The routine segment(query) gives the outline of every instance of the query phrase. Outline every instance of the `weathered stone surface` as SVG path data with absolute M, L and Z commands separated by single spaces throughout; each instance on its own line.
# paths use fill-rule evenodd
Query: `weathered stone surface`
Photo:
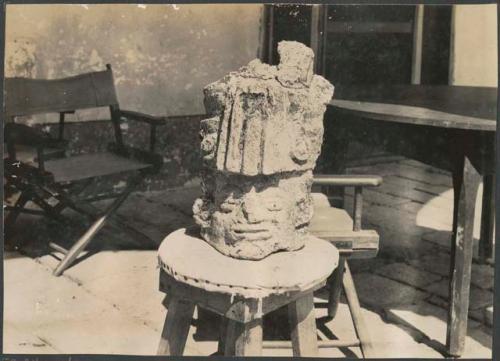
M 476 286 L 483 289 L 493 289 L 494 273 L 494 269 L 492 266 L 488 265 L 473 264 L 472 267 L 471 283 Z
M 410 260 L 409 263 L 415 267 L 421 269 L 425 270 L 431 273 L 437 274 L 443 276 L 449 276 L 450 270 L 449 266 L 450 258 L 449 254 L 440 252 L 434 252 L 418 259 Z
M 476 287 L 472 285 L 470 289 L 470 294 L 469 309 L 472 310 L 482 308 L 493 304 L 493 292 L 484 290 Z M 430 285 L 425 288 L 427 292 L 437 295 L 441 297 L 446 300 L 448 298 L 449 290 L 449 279 L 444 279 L 440 281 Z
M 426 271 L 417 269 L 404 263 L 393 263 L 380 268 L 375 271 L 376 273 L 388 278 L 401 282 L 408 285 L 414 286 L 418 288 L 422 288 L 429 284 L 437 281 L 441 279 L 441 277 L 437 275 L 430 273 Z
M 277 67 L 261 63 L 257 58 L 246 66 L 207 86 L 204 91 L 206 110 L 211 117 L 202 122 L 201 128 L 202 142 L 201 146 L 203 159 L 206 165 L 219 170 L 251 176 L 265 174 L 312 169 L 320 152 L 323 133 L 323 116 L 327 103 L 333 95 L 333 87 L 329 82 L 320 76 L 312 74 L 313 55 L 311 50 L 298 42 L 280 42 L 278 49 L 282 60 Z
M 399 325 L 404 325 L 409 327 L 413 337 L 420 343 L 427 344 L 436 349 L 444 351 L 444 347 L 446 339 L 447 317 L 447 311 L 431 305 L 423 301 L 419 301 L 412 305 L 388 309 L 386 311 L 387 318 L 391 321 Z M 467 335 L 468 335 L 463 356 L 465 358 L 491 358 L 491 336 L 481 330 L 476 322 L 469 320 L 468 323 Z
M 448 302 L 443 298 L 439 296 L 435 295 L 432 295 L 426 299 L 427 302 L 433 305 L 440 307 L 444 309 L 448 309 Z
M 349 264 L 351 272 L 354 274 L 366 272 L 373 272 L 374 270 L 384 266 L 388 261 L 381 257 L 374 257 L 376 258 L 362 259 L 349 259 Z
M 450 248 L 451 242 L 451 232 L 449 231 L 432 231 L 426 233 L 422 236 L 422 240 L 426 241 L 431 242 L 447 250 L 451 249 Z
M 218 172 L 211 177 L 213 189 L 208 193 L 212 195 L 213 200 L 199 199 L 194 203 L 193 209 L 195 221 L 201 226 L 201 236 L 222 253 L 238 258 L 249 259 L 260 259 L 272 253 L 282 249 L 295 250 L 302 248 L 307 230 L 306 226 L 312 217 L 313 207 L 309 191 L 312 181 L 312 172 L 308 171 L 299 176 L 291 176 L 286 178 L 277 175 L 266 177 L 249 177 L 230 175 Z
M 303 247 L 308 223 L 312 217 L 312 201 L 310 196 L 312 181 L 312 172 L 321 149 L 323 134 L 323 116 L 326 106 L 333 94 L 333 87 L 328 81 L 312 72 L 314 54 L 311 49 L 297 42 L 284 41 L 279 43 L 280 64 L 276 66 L 265 65 L 257 59 L 205 88 L 205 107 L 210 117 L 201 122 L 202 188 L 203 194 L 193 205 L 194 219 L 201 228 L 201 236 L 223 254 L 242 259 L 261 259 L 274 252 L 282 250 L 292 251 Z
M 489 324 L 485 318 L 486 316 L 486 308 L 481 309 L 469 309 L 468 315 L 469 323 L 473 320 L 483 323 Z M 434 294 L 425 300 L 431 304 L 439 307 L 445 310 L 449 310 L 449 305 L 448 301 L 440 296 Z
M 354 276 L 359 297 L 362 304 L 365 304 L 377 309 L 395 305 L 410 304 L 420 299 L 426 298 L 427 294 L 414 288 L 390 279 L 373 274 L 365 273 L 361 273 Z

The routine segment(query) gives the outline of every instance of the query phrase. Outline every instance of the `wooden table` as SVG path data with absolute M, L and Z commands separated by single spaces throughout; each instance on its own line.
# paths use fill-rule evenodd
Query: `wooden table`
M 482 260 L 490 259 L 492 255 L 494 212 L 494 148 L 497 112 L 497 88 L 477 87 L 403 85 L 379 87 L 354 87 L 347 89 L 336 89 L 335 99 L 331 102 L 326 114 L 325 131 L 329 140 L 325 150 L 332 155 L 330 169 L 339 173 L 344 173 L 346 148 L 349 142 L 355 140 L 374 146 L 378 146 L 390 152 L 402 155 L 451 172 L 453 177 L 454 197 L 453 230 L 451 244 L 450 287 L 450 300 L 446 346 L 450 355 L 458 356 L 463 352 L 466 335 L 473 247 L 473 223 L 477 190 L 482 179 L 484 184 L 479 255 Z

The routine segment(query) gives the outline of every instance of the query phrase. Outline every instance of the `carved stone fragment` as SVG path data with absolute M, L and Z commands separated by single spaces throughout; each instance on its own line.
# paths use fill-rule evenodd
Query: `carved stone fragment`
M 210 117 L 202 121 L 200 129 L 202 162 L 204 167 L 202 174 L 203 195 L 193 206 L 195 220 L 201 227 L 201 236 L 222 253 L 233 257 L 245 259 L 261 259 L 274 252 L 282 250 L 296 250 L 302 247 L 308 223 L 312 216 L 312 206 L 310 196 L 313 169 L 320 152 L 323 134 L 323 115 L 327 104 L 333 96 L 333 87 L 325 78 L 313 74 L 314 55 L 311 49 L 298 42 L 283 41 L 279 43 L 280 64 L 276 66 L 265 65 L 256 59 L 240 69 L 209 85 L 204 89 L 206 110 Z

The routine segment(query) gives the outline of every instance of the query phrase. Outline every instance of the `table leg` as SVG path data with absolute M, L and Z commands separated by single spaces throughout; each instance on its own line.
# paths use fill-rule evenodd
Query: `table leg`
M 467 326 L 472 259 L 473 253 L 473 223 L 476 197 L 481 178 L 482 177 L 466 155 L 461 163 L 456 166 L 453 173 L 454 197 L 454 208 L 453 231 L 451 249 L 449 304 L 447 335 L 446 346 L 449 354 L 453 356 L 460 356 L 464 349 Z
M 481 224 L 481 228 L 479 248 L 479 258 L 482 262 L 486 262 L 487 260 L 492 258 L 493 252 L 494 217 L 495 212 L 494 189 L 494 174 L 488 174 L 483 177 L 483 192 L 482 203 Z

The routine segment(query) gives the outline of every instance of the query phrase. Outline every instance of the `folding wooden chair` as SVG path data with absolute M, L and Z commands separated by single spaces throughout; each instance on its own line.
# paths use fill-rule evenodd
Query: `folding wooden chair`
M 7 157 L 4 161 L 5 194 L 19 193 L 19 197 L 14 205 L 5 207 L 8 213 L 4 221 L 6 237 L 12 236 L 12 228 L 20 213 L 42 214 L 58 221 L 69 221 L 61 213 L 64 209 L 69 208 L 91 218 L 91 225 L 69 250 L 50 242 L 53 249 L 65 255 L 54 271 L 54 275 L 59 276 L 70 266 L 103 226 L 108 223 L 152 243 L 145 235 L 131 227 L 116 214 L 117 209 L 140 184 L 144 178 L 158 172 L 162 164 L 162 157 L 154 153 L 157 127 L 165 124 L 167 119 L 119 109 L 111 66 L 107 65 L 106 70 L 78 75 L 73 77 L 52 80 L 19 78 L 7 78 L 5 82 L 6 97 L 5 116 L 10 122 L 5 124 L 4 133 L 7 146 Z M 65 115 L 78 110 L 108 106 L 115 137 L 114 142 L 109 144 L 107 152 L 66 156 L 64 135 Z M 149 150 L 143 150 L 124 145 L 121 124 L 125 119 L 147 123 L 150 127 Z M 59 138 L 54 138 L 39 129 L 15 123 L 16 117 L 59 112 Z M 126 177 L 126 184 L 122 191 L 105 194 L 90 193 L 90 195 L 82 196 L 96 180 L 100 180 L 117 175 Z M 105 210 L 99 210 L 90 203 L 111 198 L 115 199 Z M 31 201 L 40 209 L 27 208 L 26 204 Z
M 351 273 L 347 262 L 347 258 L 370 258 L 376 256 L 379 246 L 379 234 L 373 230 L 361 230 L 362 204 L 362 193 L 363 187 L 375 187 L 381 184 L 382 178 L 378 176 L 364 175 L 315 175 L 313 185 L 320 186 L 328 192 L 328 187 L 354 187 L 354 208 L 352 218 L 345 209 L 331 206 L 331 202 L 324 193 L 312 193 L 315 212 L 310 224 L 310 231 L 313 235 L 329 241 L 338 248 L 340 255 L 339 265 L 328 281 L 329 288 L 328 311 L 328 317 L 335 318 L 342 288 L 344 290 L 358 340 L 350 344 L 344 344 L 344 346 L 359 346 L 364 356 L 368 358 L 376 357 L 375 350 L 361 313 L 361 309 Z

